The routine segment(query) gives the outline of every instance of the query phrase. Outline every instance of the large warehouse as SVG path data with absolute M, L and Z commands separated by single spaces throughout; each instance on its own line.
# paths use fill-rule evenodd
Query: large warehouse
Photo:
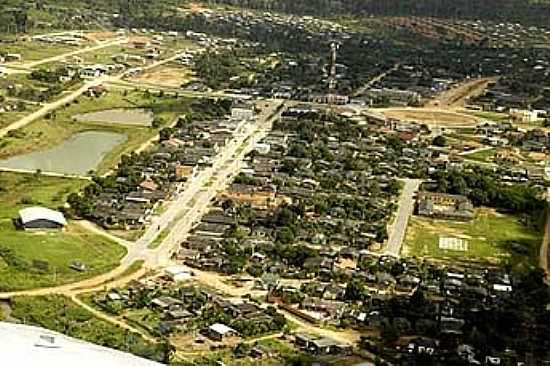
M 25 325 L 0 322 L 0 347 L 2 360 L 1 365 L 17 364 L 27 366 L 132 366 L 162 366 L 162 364 L 145 359 L 129 354 L 68 337 L 58 333 L 41 328 Z
M 28 207 L 20 210 L 18 220 L 21 227 L 25 229 L 57 229 L 62 228 L 68 224 L 64 216 L 61 212 L 42 207 Z

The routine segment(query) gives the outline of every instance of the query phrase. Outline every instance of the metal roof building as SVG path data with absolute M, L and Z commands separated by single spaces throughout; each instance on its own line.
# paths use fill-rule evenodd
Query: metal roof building
M 35 229 L 55 228 L 59 228 L 67 225 L 67 222 L 64 216 L 61 212 L 42 207 L 30 207 L 19 210 L 19 217 L 21 224 L 24 228 Z
M 99 366 L 162 366 L 162 364 L 129 354 L 68 337 L 56 332 L 33 326 L 0 322 L 0 347 L 3 365 L 17 364 L 28 366 Z

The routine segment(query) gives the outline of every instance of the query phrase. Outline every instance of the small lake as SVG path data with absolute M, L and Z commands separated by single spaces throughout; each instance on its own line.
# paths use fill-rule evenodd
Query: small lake
M 30 153 L 12 157 L 4 160 L 0 160 L 0 167 L 12 169 L 18 169 L 34 171 L 39 169 L 45 172 L 50 172 L 66 174 L 83 175 L 96 168 L 108 152 L 127 139 L 126 135 L 111 132 L 97 131 L 86 131 L 74 135 L 59 145 L 50 149 L 42 151 L 37 151 Z
M 154 119 L 154 115 L 152 111 L 146 109 L 138 108 L 131 109 L 129 108 L 120 108 L 116 109 L 110 109 L 99 111 L 79 114 L 72 117 L 77 121 L 84 122 L 96 122 L 114 124 L 145 126 L 151 126 Z

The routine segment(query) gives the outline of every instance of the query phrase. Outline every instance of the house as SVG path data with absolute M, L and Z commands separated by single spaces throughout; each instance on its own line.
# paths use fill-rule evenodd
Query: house
M 249 103 L 236 103 L 231 109 L 231 117 L 232 119 L 241 120 L 249 120 L 253 118 L 254 118 L 254 108 L 253 104 Z
M 352 347 L 351 346 L 326 337 L 319 337 L 307 334 L 301 333 L 297 333 L 294 338 L 295 344 L 300 348 L 308 351 L 315 354 L 320 355 L 327 355 L 332 354 L 347 355 L 351 354 Z
M 173 281 L 178 282 L 182 282 L 187 280 L 191 278 L 192 274 L 186 267 L 178 265 L 174 265 L 176 266 L 172 266 L 165 269 L 165 273 L 167 277 L 168 277 Z
M 243 204 L 249 204 L 253 207 L 251 208 L 266 209 L 277 206 L 278 199 L 274 190 L 269 187 L 258 187 L 240 184 L 233 184 L 231 187 L 220 195 L 220 200 L 231 200 Z
M 214 340 L 220 342 L 227 338 L 232 337 L 238 336 L 237 331 L 231 328 L 224 324 L 216 323 L 211 325 L 206 329 L 204 331 L 205 335 Z
M 442 218 L 452 219 L 471 220 L 474 216 L 474 208 L 472 203 L 467 197 L 459 195 L 455 195 L 427 192 L 419 192 L 417 200 L 417 211 L 419 215 L 424 216 Z
M 183 181 L 186 181 L 191 179 L 195 177 L 198 173 L 198 167 L 195 165 L 191 166 L 187 165 L 177 165 L 175 168 L 175 173 L 176 179 Z
M 28 207 L 30 208 L 25 208 L 19 211 L 19 216 L 16 221 L 16 225 L 26 230 L 39 229 L 60 229 L 66 226 L 67 222 L 63 214 L 57 211 L 42 207 Z
M 107 91 L 107 90 L 104 86 L 100 85 L 96 85 L 98 86 L 93 86 L 88 89 L 86 93 L 88 96 L 93 97 L 100 97 L 104 95 Z

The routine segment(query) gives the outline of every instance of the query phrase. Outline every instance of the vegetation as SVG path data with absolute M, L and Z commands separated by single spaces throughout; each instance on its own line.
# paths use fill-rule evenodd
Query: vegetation
M 530 215 L 540 218 L 545 206 L 545 202 L 542 197 L 542 193 L 539 189 L 526 185 L 506 185 L 498 181 L 495 175 L 488 170 L 476 167 L 470 171 L 464 172 L 455 171 L 447 172 L 438 172 L 435 177 L 437 184 L 437 190 L 441 192 L 468 196 L 476 206 L 487 206 L 510 211 L 516 213 L 521 213 Z
M 53 147 L 79 132 L 94 130 L 116 132 L 127 136 L 125 143 L 120 144 L 106 155 L 97 169 L 97 173 L 104 173 L 114 166 L 122 154 L 126 154 L 135 150 L 158 133 L 157 129 L 150 128 L 90 122 L 75 122 L 73 119 L 75 115 L 83 113 L 113 108 L 138 108 L 151 109 L 157 118 L 163 122 L 157 127 L 159 129 L 169 122 L 173 122 L 178 115 L 189 113 L 189 99 L 170 97 L 159 97 L 150 93 L 109 91 L 106 95 L 99 98 L 83 97 L 49 115 L 31 124 L 8 135 L 0 144 L 0 159 L 12 156 Z
M 12 222 L 21 208 L 37 205 L 56 209 L 64 205 L 66 197 L 72 192 L 79 190 L 86 183 L 79 180 L 46 177 L 38 175 L 25 175 L 9 173 L 0 173 L 0 236 L 2 240 L 0 244 L 0 291 L 9 291 L 56 285 L 81 279 L 105 272 L 115 267 L 126 250 L 117 244 L 88 231 L 76 223 L 70 222 L 66 230 L 49 232 L 29 232 L 16 230 Z M 86 265 L 86 272 L 77 272 L 69 267 L 76 260 Z
M 58 295 L 37 297 L 17 297 L 12 299 L 13 316 L 21 320 L 25 323 L 35 325 L 59 332 L 75 338 L 131 353 L 161 362 L 167 362 L 170 355 L 170 346 L 164 342 L 153 344 L 146 341 L 138 335 L 96 318 L 89 312 L 81 308 L 65 297 Z
M 451 259 L 481 261 L 496 264 L 509 264 L 517 269 L 536 266 L 539 248 L 542 240 L 542 233 L 517 216 L 506 214 L 498 213 L 490 209 L 478 209 L 475 218 L 469 222 L 455 222 L 416 217 L 412 218 L 410 225 L 407 230 L 407 234 L 404 249 L 409 256 L 434 258 L 439 259 Z M 439 237 L 462 238 L 468 245 L 468 249 L 464 251 L 455 251 L 439 249 Z

